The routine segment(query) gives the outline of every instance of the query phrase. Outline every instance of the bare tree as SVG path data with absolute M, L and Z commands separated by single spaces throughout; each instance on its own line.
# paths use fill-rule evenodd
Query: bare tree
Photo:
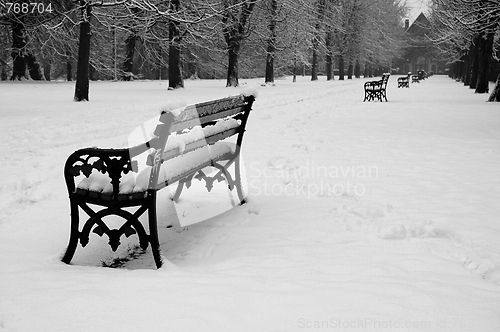
M 400 57 L 403 53 L 406 44 L 404 34 L 404 30 L 400 24 L 404 18 L 405 8 L 396 1 L 375 0 L 368 3 L 362 2 L 363 10 L 367 13 L 362 17 L 363 25 L 363 30 L 354 33 L 360 41 L 359 49 L 354 51 L 355 54 L 359 52 L 359 60 L 367 63 L 369 67 L 382 67 L 389 69 L 394 59 Z
M 324 44 L 323 38 L 324 34 L 324 22 L 326 7 L 326 0 L 317 0 L 316 5 L 316 11 L 317 15 L 315 21 L 315 26 L 314 33 L 312 39 L 312 56 L 311 81 L 318 81 L 318 61 L 319 51 L 320 45 Z
M 80 28 L 79 41 L 78 55 L 77 72 L 76 76 L 77 78 L 75 88 L 74 101 L 89 101 L 89 60 L 90 54 L 91 26 L 90 21 L 93 6 L 88 2 L 84 0 L 80 0 L 79 4 L 81 12 L 81 19 L 79 23 Z
M 448 57 L 452 63 L 462 62 L 459 78 L 474 89 L 476 93 L 489 93 L 489 88 L 488 78 L 491 70 L 490 59 L 499 51 L 494 42 L 494 35 L 499 32 L 500 12 L 500 0 L 434 0 L 433 5 L 433 12 L 437 32 L 433 40 Z
M 181 38 L 180 31 L 179 27 L 180 23 L 177 19 L 171 18 L 169 24 L 169 89 L 175 89 L 184 87 L 180 62 L 180 46 Z M 180 0 L 170 0 L 170 10 L 175 13 L 178 13 L 180 10 Z
M 499 73 L 496 80 L 496 84 L 488 100 L 490 102 L 500 102 L 500 73 Z
M 57 11 L 61 5 L 60 0 L 55 0 L 53 3 L 46 0 L 41 0 L 35 3 L 33 2 L 20 2 L 14 1 L 0 4 L 0 25 L 10 28 L 11 34 L 11 43 L 9 48 L 12 59 L 12 71 L 11 80 L 18 80 L 30 76 L 33 80 L 38 80 L 42 79 L 40 68 L 37 60 L 33 40 L 37 38 L 33 36 L 33 32 L 42 24 L 53 19 Z M 3 65 L 3 71 L 8 66 Z M 25 72 L 28 68 L 29 75 Z
M 224 10 L 222 21 L 223 23 L 223 33 L 227 46 L 228 58 L 227 87 L 235 87 L 239 85 L 238 78 L 238 63 L 241 46 L 242 41 L 249 35 L 248 22 L 255 6 L 258 0 L 248 0 L 244 1 L 234 0 L 223 0 Z
M 268 6 L 269 20 L 268 29 L 269 27 L 269 37 L 267 43 L 267 47 L 265 77 L 265 83 L 274 83 L 274 62 L 276 54 L 277 46 L 276 48 L 277 36 L 276 28 L 277 30 L 278 10 L 278 0 L 269 0 Z
M 265 0 L 259 2 L 254 9 L 252 22 L 257 22 L 250 28 L 252 32 L 245 41 L 245 47 L 247 51 L 242 53 L 242 61 L 253 67 L 264 73 L 265 83 L 273 83 L 276 75 L 297 74 L 297 67 L 309 63 L 308 55 L 311 44 L 312 29 L 310 12 L 315 9 L 308 0 Z M 264 59 L 264 65 L 257 63 L 253 59 Z M 248 52 L 249 48 L 253 51 Z

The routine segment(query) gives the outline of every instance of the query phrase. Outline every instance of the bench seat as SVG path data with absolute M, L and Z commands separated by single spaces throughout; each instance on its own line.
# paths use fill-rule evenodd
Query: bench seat
M 234 145 L 225 143 L 218 143 L 211 146 L 204 146 L 185 155 L 180 155 L 176 157 L 165 161 L 161 166 L 158 178 L 158 188 L 168 186 L 169 183 L 175 183 L 180 178 L 186 177 L 190 171 L 197 170 L 203 165 L 209 166 L 213 163 L 223 160 L 229 155 L 234 154 Z M 76 187 L 76 194 L 84 196 L 95 197 L 112 197 L 113 189 L 109 176 L 98 171 L 94 171 L 88 178 L 84 178 Z M 123 199 L 134 199 L 142 196 L 142 194 L 147 192 L 149 177 L 150 179 L 151 166 L 148 166 L 137 175 L 132 173 L 125 175 L 121 180 L 119 188 L 119 194 L 124 195 Z

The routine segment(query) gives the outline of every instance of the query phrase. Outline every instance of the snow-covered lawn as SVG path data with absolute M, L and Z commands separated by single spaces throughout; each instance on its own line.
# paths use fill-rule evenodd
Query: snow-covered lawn
M 242 80 L 241 88 L 225 88 L 225 81 L 187 81 L 185 90 L 167 91 L 168 82 L 91 82 L 90 103 L 72 103 L 74 83 L 1 82 L 0 92 L 0 331 L 302 331 L 311 330 L 358 331 L 449 331 L 500 332 L 500 105 L 445 77 L 435 76 L 408 89 L 397 89 L 397 76 L 392 76 L 388 86 L 388 103 L 374 102 L 362 103 L 364 79 L 310 82 L 309 78 L 278 80 L 275 86 L 260 87 L 261 80 Z M 189 104 L 232 95 L 255 85 L 260 91 L 248 124 L 243 147 L 249 203 L 232 209 L 215 202 L 222 196 L 184 191 L 184 206 L 173 206 L 163 194 L 165 204 L 159 206 L 162 252 L 167 261 L 162 269 L 156 270 L 149 250 L 116 269 L 100 266 L 135 252 L 135 235 L 115 253 L 94 233 L 87 248 L 78 247 L 72 266 L 59 262 L 69 237 L 69 204 L 62 171 L 65 160 L 72 151 L 87 146 L 124 147 L 133 128 L 156 116 L 162 104 L 183 99 Z M 187 231 L 178 226 L 180 219 L 205 220 L 215 207 L 222 207 L 222 214 L 190 226 Z

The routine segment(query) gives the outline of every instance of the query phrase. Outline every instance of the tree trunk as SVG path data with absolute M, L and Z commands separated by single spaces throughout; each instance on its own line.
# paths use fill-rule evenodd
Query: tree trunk
M 470 86 L 471 76 L 470 59 L 468 54 L 466 53 L 465 55 L 460 58 L 463 60 L 464 72 L 463 78 L 464 86 Z
M 66 76 L 68 83 L 70 80 L 71 82 L 73 78 L 72 75 L 72 58 L 70 54 L 70 51 L 67 51 L 66 54 Z
M 3 81 L 7 80 L 7 73 L 5 63 L 4 65 L 3 60 L 1 66 L 0 80 Z
M 496 80 L 496 84 L 488 100 L 490 102 L 500 102 L 500 73 L 499 73 Z
M 24 55 L 25 53 L 24 46 L 25 48 L 24 29 L 24 24 L 18 19 L 13 20 L 11 25 L 12 29 L 12 51 L 11 55 L 13 60 L 13 72 L 10 80 L 21 80 L 22 78 L 26 78 L 26 67 Z
M 265 83 L 274 83 L 274 54 L 270 52 L 270 46 L 268 46 L 268 50 L 266 58 L 265 80 Z
M 356 63 L 354 69 L 354 75 L 356 78 L 360 78 L 361 74 L 361 70 L 360 65 L 358 60 L 356 60 Z
M 297 67 L 297 61 L 295 56 L 294 58 L 293 74 L 293 83 L 297 82 L 296 81 L 297 73 L 296 75 Z
M 344 80 L 344 59 L 342 55 L 339 55 L 339 80 Z
M 96 81 L 100 79 L 100 74 L 97 70 L 92 64 L 93 63 L 89 63 L 89 68 L 88 66 L 89 72 L 89 80 L 94 81 Z
M 480 40 L 480 46 L 478 49 L 478 76 L 475 93 L 489 93 L 489 79 L 488 81 L 489 73 L 489 60 L 493 50 L 494 33 L 481 33 Z
M 29 74 L 31 78 L 32 79 L 38 81 L 42 80 L 42 76 L 41 74 L 40 67 L 35 57 L 35 56 L 30 53 L 28 53 L 25 58 L 25 61 L 27 65 Z
M 124 61 L 123 65 L 124 75 L 122 76 L 122 80 L 126 81 L 130 81 L 133 74 L 132 75 L 133 67 L 133 60 L 135 53 L 135 48 L 137 36 L 133 33 L 132 33 L 126 38 L 125 42 L 125 46 L 126 52 Z
M 82 20 L 80 24 L 79 48 L 78 53 L 77 74 L 75 90 L 74 101 L 89 101 L 89 69 L 90 49 L 91 31 L 90 24 L 91 6 L 85 5 L 85 1 L 81 0 L 82 10 Z
M 242 41 L 244 37 L 247 21 L 255 6 L 257 0 L 249 0 L 242 3 L 241 11 L 237 17 L 234 16 L 230 3 L 226 2 L 224 4 L 226 12 L 225 12 L 222 20 L 224 25 L 223 32 L 228 51 L 228 67 L 226 87 L 235 87 L 239 85 L 238 80 L 238 59 Z
M 352 79 L 353 75 L 353 72 L 354 68 L 351 61 L 349 61 L 348 72 L 348 79 Z
M 318 79 L 317 69 L 318 63 L 317 65 L 318 60 L 317 51 L 313 46 L 312 62 L 311 75 L 311 81 L 317 81 Z
M 43 67 L 44 79 L 47 81 L 51 81 L 51 71 L 52 67 L 50 62 L 46 62 L 44 66 Z
M 182 75 L 180 56 L 180 45 L 181 39 L 179 25 L 180 24 L 178 21 L 171 19 L 169 22 L 169 66 L 168 73 L 169 85 L 169 89 L 175 89 L 184 87 Z M 177 13 L 180 9 L 180 0 L 171 0 L 170 5 L 170 10 Z
M 154 75 L 155 75 L 153 79 L 160 80 L 162 80 L 162 61 L 163 57 L 162 54 L 163 52 L 161 44 L 158 44 L 158 57 L 157 70 L 154 70 Z
M 179 44 L 169 44 L 169 67 L 168 71 L 169 89 L 183 88 L 184 86 L 182 75 L 180 56 L 180 48 Z
M 464 68 L 463 63 L 462 61 L 458 61 L 457 63 L 456 61 L 456 70 L 453 78 L 458 82 L 463 82 L 463 74 Z M 472 67 L 470 69 L 472 72 Z
M 229 48 L 228 53 L 228 61 L 229 59 L 228 67 L 227 80 L 226 87 L 236 87 L 239 85 L 238 78 L 238 58 L 239 46 L 233 44 L 232 47 Z
M 113 64 L 113 80 L 116 81 L 118 80 L 117 66 L 117 46 L 116 39 L 117 41 L 116 34 L 116 27 L 112 27 L 111 31 L 112 33 L 112 44 Z
M 458 70 L 456 80 L 464 83 L 465 77 L 467 74 L 467 70 L 469 70 L 469 74 L 467 75 L 471 75 L 471 68 L 468 69 L 464 61 L 460 61 L 458 64 Z
M 318 0 L 317 5 L 318 11 L 318 15 L 315 27 L 312 44 L 313 56 L 312 62 L 311 81 L 317 81 L 318 79 L 317 66 L 318 68 L 318 50 L 320 41 L 321 29 L 322 24 L 324 19 L 325 8 L 325 0 Z
M 125 40 L 125 58 L 123 64 L 123 69 L 124 73 L 121 79 L 125 81 L 130 81 L 133 76 L 133 63 L 135 54 L 135 50 L 136 42 L 139 37 L 136 34 L 136 30 L 134 24 L 129 27 L 130 33 Z M 134 16 L 140 13 L 140 9 L 136 7 L 131 7 L 131 11 Z
M 274 83 L 274 61 L 276 50 L 276 23 L 277 11 L 278 7 L 277 0 L 271 0 L 270 11 L 270 17 L 271 17 L 269 25 L 269 30 L 270 36 L 268 40 L 266 62 L 265 79 L 265 83 Z
M 479 41 L 479 37 L 475 37 L 470 47 L 470 52 L 469 50 L 470 58 L 470 71 L 471 75 L 470 80 L 470 84 L 469 86 L 471 89 L 475 89 L 477 84 L 478 72 L 478 62 L 477 49 Z
M 332 57 L 331 53 L 329 51 L 326 56 L 326 69 L 327 81 L 334 80 Z
M 327 81 L 334 80 L 334 75 L 332 75 L 333 71 L 333 67 L 332 62 L 332 60 L 333 62 L 331 49 L 332 45 L 332 39 L 333 39 L 331 31 L 328 31 L 326 37 L 326 65 L 326 71 Z

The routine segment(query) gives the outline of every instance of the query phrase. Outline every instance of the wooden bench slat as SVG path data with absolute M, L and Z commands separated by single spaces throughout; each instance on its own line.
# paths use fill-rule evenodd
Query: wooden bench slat
M 210 145 L 214 144 L 219 141 L 223 140 L 234 135 L 238 134 L 240 128 L 233 128 L 226 130 L 193 142 L 186 144 L 184 149 L 181 153 L 179 147 L 178 147 L 165 151 L 162 158 L 162 162 L 188 153 L 206 145 Z M 148 155 L 147 164 L 148 166 L 152 166 L 154 160 L 155 152 Z
M 203 139 L 188 143 L 185 147 L 183 153 L 179 153 L 179 148 L 172 149 L 164 152 L 163 159 L 166 160 L 176 157 L 180 155 L 188 153 L 199 148 L 203 146 L 210 145 L 229 137 L 233 136 L 239 132 L 239 128 L 231 128 L 233 129 L 226 130 L 210 136 L 208 136 Z
M 196 117 L 187 119 L 180 122 L 174 122 L 171 128 L 171 131 L 174 132 L 180 131 L 187 128 L 193 127 L 197 125 L 203 125 L 207 123 L 218 119 L 225 118 L 241 113 L 244 109 L 241 107 L 233 109 L 226 110 L 216 114 L 207 115 L 202 117 Z
M 234 154 L 229 152 L 222 155 L 213 158 L 194 168 L 188 170 L 165 181 L 158 183 L 158 190 L 162 189 L 172 184 L 177 182 L 181 179 L 185 178 L 191 175 L 195 174 L 201 170 L 207 167 L 212 166 L 216 163 L 222 160 L 228 159 L 228 156 Z

